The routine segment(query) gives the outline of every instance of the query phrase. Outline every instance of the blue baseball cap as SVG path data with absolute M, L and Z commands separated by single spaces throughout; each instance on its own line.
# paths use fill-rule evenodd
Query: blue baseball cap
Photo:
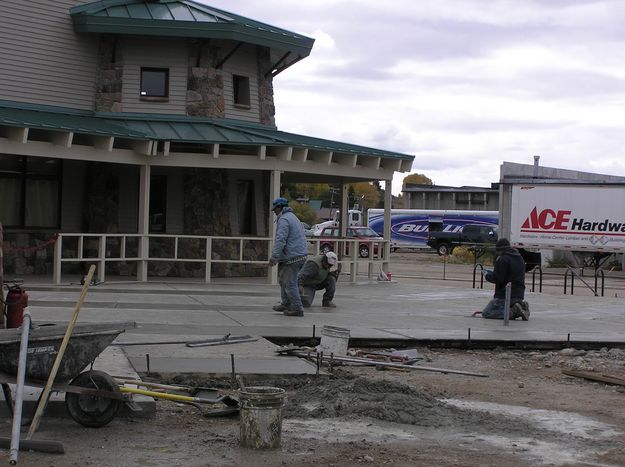
M 287 199 L 283 197 L 279 197 L 274 200 L 272 204 L 272 210 L 278 208 L 276 207 L 286 206 L 288 205 L 288 201 Z

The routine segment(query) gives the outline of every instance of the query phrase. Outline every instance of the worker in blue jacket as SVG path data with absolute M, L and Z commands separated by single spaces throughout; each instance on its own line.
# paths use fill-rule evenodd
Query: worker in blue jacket
M 288 199 L 280 197 L 273 200 L 272 209 L 276 216 L 276 232 L 274 245 L 269 262 L 270 266 L 278 265 L 278 279 L 281 289 L 281 303 L 272 307 L 276 311 L 282 312 L 287 316 L 303 316 L 303 307 L 297 281 L 298 273 L 306 261 L 307 255 L 307 243 L 302 224 L 294 213 L 292 208 L 288 207 Z

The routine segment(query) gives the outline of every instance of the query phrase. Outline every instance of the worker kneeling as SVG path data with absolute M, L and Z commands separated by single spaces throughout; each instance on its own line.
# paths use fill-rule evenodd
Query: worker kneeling
M 323 296 L 322 303 L 322 307 L 335 308 L 336 306 L 333 301 L 336 288 L 336 284 L 341 267 L 338 263 L 337 255 L 333 252 L 328 252 L 322 255 L 310 257 L 298 273 L 298 283 L 303 306 L 308 309 L 312 304 L 316 291 L 325 289 Z
M 494 297 L 486 306 L 481 313 L 483 318 L 492 319 L 504 319 L 505 295 L 505 290 L 507 282 L 511 284 L 510 314 L 510 319 L 520 318 L 526 322 L 529 318 L 530 314 L 528 302 L 524 301 L 525 283 L 525 263 L 522 257 L 518 251 L 512 247 L 507 239 L 501 237 L 496 244 L 496 255 L 493 271 L 484 271 L 484 277 L 487 281 L 495 284 L 495 290 Z

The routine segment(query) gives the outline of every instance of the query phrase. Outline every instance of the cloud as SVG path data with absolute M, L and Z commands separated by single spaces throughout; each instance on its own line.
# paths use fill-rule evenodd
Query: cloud
M 541 155 L 541 165 L 625 175 L 625 158 L 621 157 L 625 141 L 625 47 L 625 2 L 614 0 L 426 0 L 408 2 L 404 0 L 338 0 L 245 2 L 240 0 L 206 0 L 208 4 L 316 38 L 316 43 L 310 56 L 278 75 L 274 83 L 277 124 L 283 130 L 416 155 L 413 171 L 423 173 L 440 185 L 488 185 L 499 180 L 499 167 L 503 161 L 533 163 L 533 155 Z M 392 191 L 399 192 L 404 174 L 396 174 Z

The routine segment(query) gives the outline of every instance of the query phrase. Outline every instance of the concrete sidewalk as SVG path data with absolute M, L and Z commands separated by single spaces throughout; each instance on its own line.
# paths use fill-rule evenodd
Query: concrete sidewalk
M 346 276 L 341 276 L 333 309 L 321 308 L 321 293 L 304 317 L 287 317 L 272 310 L 279 297 L 279 288 L 260 281 L 238 282 L 233 280 L 210 284 L 175 282 L 159 283 L 109 282 L 90 287 L 79 317 L 79 322 L 135 321 L 138 327 L 126 331 L 95 361 L 95 366 L 113 375 L 137 377 L 135 372 L 159 374 L 196 373 L 219 376 L 235 373 L 246 375 L 275 375 L 314 374 L 317 368 L 309 362 L 295 357 L 276 356 L 277 346 L 265 338 L 286 343 L 318 338 L 324 325 L 339 326 L 350 330 L 352 346 L 377 344 L 392 347 L 424 345 L 444 345 L 482 347 L 505 346 L 536 348 L 559 348 L 569 345 L 581 347 L 625 347 L 625 299 L 615 298 L 527 293 L 532 315 L 529 321 L 511 321 L 507 327 L 501 321 L 470 317 L 473 312 L 482 308 L 492 296 L 492 288 L 473 289 L 468 282 L 438 282 L 410 279 L 388 282 L 369 281 L 361 278 L 353 284 Z M 80 285 L 58 286 L 27 281 L 24 285 L 30 297 L 29 309 L 35 323 L 69 321 L 80 292 Z M 235 336 L 255 336 L 255 341 L 236 344 L 190 348 L 186 342 L 221 338 L 228 334 Z M 48 415 L 61 415 L 65 410 L 60 396 L 49 406 Z M 154 414 L 154 402 L 144 402 L 145 415 Z M 28 400 L 33 404 L 38 392 L 31 391 Z
M 320 307 L 321 296 L 317 297 L 313 307 L 306 310 L 304 317 L 287 317 L 270 309 L 279 298 L 279 288 L 259 282 L 206 284 L 193 284 L 177 282 L 159 283 L 106 283 L 91 287 L 80 315 L 82 322 L 135 321 L 139 326 L 119 337 L 117 342 L 144 342 L 124 349 L 138 370 L 145 371 L 145 354 L 150 354 L 154 373 L 177 368 L 206 373 L 221 373 L 230 368 L 230 362 L 224 366 L 222 361 L 234 354 L 236 359 L 248 359 L 249 369 L 244 364 L 239 368 L 243 373 L 257 371 L 264 366 L 282 368 L 287 372 L 307 372 L 311 368 L 297 368 L 296 364 L 288 371 L 285 358 L 273 356 L 274 345 L 263 341 L 238 345 L 189 349 L 182 344 L 149 345 L 150 342 L 185 341 L 222 337 L 227 334 L 259 336 L 286 342 L 319 335 L 324 324 L 350 329 L 353 344 L 381 341 L 390 346 L 445 343 L 451 345 L 465 345 L 469 338 L 473 345 L 558 346 L 570 345 L 601 346 L 625 346 L 625 299 L 617 298 L 527 293 L 532 314 L 529 321 L 512 320 L 506 328 L 501 321 L 470 317 L 473 312 L 482 308 L 492 296 L 492 288 L 473 289 L 470 284 L 426 283 L 416 280 L 385 282 L 360 280 L 354 284 L 342 275 L 335 299 L 338 308 L 328 309 Z M 36 321 L 63 321 L 70 317 L 79 288 L 74 286 L 55 287 L 38 284 L 29 288 L 31 314 Z M 211 359 L 222 360 L 213 366 L 207 362 Z M 190 360 L 188 366 L 182 364 L 177 358 Z M 164 364 L 169 359 L 173 365 Z

